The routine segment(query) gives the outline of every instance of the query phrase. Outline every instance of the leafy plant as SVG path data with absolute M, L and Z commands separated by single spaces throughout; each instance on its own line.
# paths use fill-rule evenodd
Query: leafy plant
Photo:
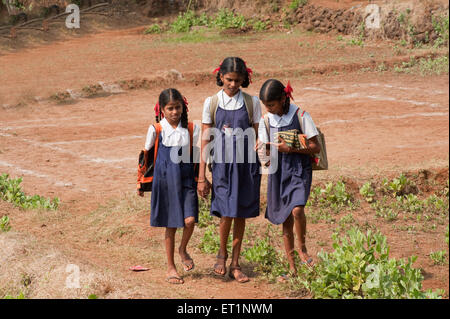
M 437 47 L 444 45 L 448 45 L 449 35 L 449 17 L 447 16 L 433 16 L 432 18 L 432 22 L 433 28 L 436 33 L 438 37 L 435 41 L 434 46 Z
M 239 14 L 236 14 L 230 10 L 226 8 L 224 9 L 220 9 L 216 16 L 212 21 L 212 25 L 220 29 L 237 28 L 242 28 L 246 26 L 246 22 L 244 16 Z
M 258 31 L 262 31 L 266 30 L 267 26 L 267 24 L 265 22 L 258 20 L 254 22 L 252 26 L 253 30 Z
M 0 230 L 3 232 L 7 232 L 11 229 L 9 217 L 6 215 L 4 215 L 0 220 Z
M 441 250 L 441 251 L 432 252 L 430 253 L 430 257 L 434 264 L 437 265 L 445 265 L 446 263 L 446 256 L 447 254 L 445 250 Z
M 302 285 L 311 291 L 315 298 L 340 298 L 344 299 L 357 298 L 383 298 L 387 299 L 408 298 L 440 298 L 440 292 L 422 291 L 422 284 L 423 277 L 420 270 L 412 267 L 417 257 L 413 256 L 406 261 L 402 260 L 390 259 L 386 237 L 379 232 L 373 232 L 369 229 L 366 234 L 355 228 L 351 228 L 343 238 L 337 233 L 332 234 L 334 251 L 330 253 L 321 251 L 318 255 L 320 261 L 314 270 L 304 268 L 299 280 Z
M 327 183 L 324 188 L 317 187 L 312 190 L 307 206 L 311 206 L 316 205 L 322 208 L 332 208 L 335 212 L 339 212 L 342 208 L 346 207 L 350 208 L 354 208 L 354 200 L 352 195 L 346 191 L 346 187 L 344 181 L 339 181 L 334 184 L 331 182 Z
M 2 174 L 0 177 L 0 199 L 14 204 L 14 205 L 23 209 L 36 209 L 57 210 L 59 203 L 59 198 L 48 199 L 44 197 L 37 195 L 29 196 L 24 193 L 21 189 L 20 185 L 22 181 L 22 178 L 10 179 L 8 174 Z
M 211 254 L 215 254 L 219 251 L 220 245 L 220 237 L 216 225 L 211 225 L 207 226 L 206 230 L 199 245 L 199 247 L 203 252 Z M 230 251 L 230 248 L 232 244 L 232 236 L 228 236 L 227 247 L 227 251 Z
M 366 182 L 360 189 L 360 193 L 365 199 L 368 203 L 370 203 L 374 201 L 375 193 L 375 191 L 373 187 L 372 186 L 371 182 Z
M 160 25 L 158 24 L 151 24 L 144 32 L 144 34 L 158 34 L 162 32 L 162 29 Z

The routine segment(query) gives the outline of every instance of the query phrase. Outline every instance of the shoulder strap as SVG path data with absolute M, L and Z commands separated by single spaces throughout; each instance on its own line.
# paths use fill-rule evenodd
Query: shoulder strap
M 304 110 L 300 109 L 300 108 L 299 106 L 297 111 L 296 111 L 298 118 L 299 122 L 302 132 L 302 134 L 305 134 L 303 122 L 303 116 L 305 112 Z
M 215 118 L 218 106 L 218 98 L 217 94 L 216 94 L 211 97 L 210 106 L 210 114 L 212 121 L 212 123 L 210 124 L 214 125 L 215 123 Z
M 154 160 L 153 164 L 155 164 L 158 150 L 159 144 L 159 137 L 161 133 L 162 129 L 162 127 L 160 123 L 156 123 L 154 124 L 156 135 L 156 136 L 154 148 Z
M 249 122 L 251 126 L 253 123 L 253 100 L 252 96 L 242 91 L 245 105 L 246 105 L 247 112 L 249 117 Z
M 190 147 L 192 151 L 193 148 L 193 137 L 194 123 L 192 122 L 188 122 L 188 129 L 190 140 Z
M 264 122 L 267 134 L 268 140 L 270 143 L 270 133 L 269 120 L 269 116 L 270 115 L 266 114 L 264 116 Z

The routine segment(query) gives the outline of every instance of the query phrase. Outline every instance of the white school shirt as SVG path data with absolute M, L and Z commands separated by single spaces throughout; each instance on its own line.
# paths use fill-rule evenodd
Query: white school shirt
M 229 97 L 222 89 L 216 94 L 218 97 L 218 107 L 219 107 L 225 110 L 236 110 L 244 106 L 244 98 L 241 90 L 232 97 Z M 212 124 L 212 120 L 210 111 L 211 97 L 209 97 L 205 100 L 204 104 L 202 118 L 202 124 Z M 258 97 L 252 96 L 253 104 L 253 124 L 259 123 L 261 118 L 261 106 Z
M 298 107 L 294 104 L 290 104 L 290 107 L 288 113 L 281 116 L 275 115 L 277 114 L 268 113 L 269 122 L 270 126 L 280 128 L 291 124 L 293 119 L 296 114 Z M 309 139 L 319 134 L 317 129 L 309 113 L 305 111 L 303 115 L 303 120 L 302 127 L 304 131 L 303 134 Z M 268 137 L 264 119 L 262 118 L 259 124 L 258 133 L 258 137 L 261 143 L 265 143 L 269 142 L 269 137 Z
M 181 120 L 178 125 L 177 128 L 173 128 L 164 117 L 160 122 L 162 128 L 161 133 L 162 140 L 160 141 L 167 147 L 180 146 L 184 146 L 188 144 L 190 139 L 188 129 L 181 126 Z M 154 126 L 150 125 L 147 133 L 145 145 L 145 150 L 149 151 L 155 144 L 156 136 L 156 131 Z M 200 134 L 200 127 L 194 124 L 193 137 L 193 145 L 197 144 Z

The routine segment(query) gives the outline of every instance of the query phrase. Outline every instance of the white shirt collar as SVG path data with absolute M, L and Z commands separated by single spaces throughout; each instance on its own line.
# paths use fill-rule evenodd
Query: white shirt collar
M 291 103 L 289 109 L 288 113 L 281 116 L 280 116 L 276 114 L 268 113 L 269 120 L 272 127 L 281 127 L 286 126 L 291 124 L 293 117 L 298 109 L 296 105 Z
M 173 128 L 164 117 L 160 122 L 162 129 L 164 132 L 165 136 L 169 137 L 170 136 L 174 133 L 178 131 L 178 132 L 182 133 L 182 130 L 181 121 L 179 121 L 177 128 Z
M 226 109 L 231 108 L 236 108 L 243 105 L 243 95 L 241 90 L 239 89 L 238 93 L 236 93 L 233 97 L 229 97 L 224 91 L 223 89 L 217 93 L 219 100 L 219 105 Z

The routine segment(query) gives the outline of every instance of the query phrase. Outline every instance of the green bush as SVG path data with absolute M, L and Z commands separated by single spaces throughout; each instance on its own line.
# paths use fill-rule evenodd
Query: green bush
M 6 215 L 4 215 L 0 220 L 0 231 L 4 232 L 8 232 L 11 228 L 9 221 L 10 221 L 8 216 Z
M 436 33 L 438 37 L 435 41 L 434 45 L 437 47 L 443 45 L 448 45 L 449 35 L 449 17 L 447 16 L 440 16 L 436 17 L 432 16 L 432 22 L 433 28 Z
M 312 190 L 307 206 L 312 206 L 316 205 L 320 208 L 330 208 L 336 212 L 338 212 L 345 207 L 353 209 L 354 207 L 354 200 L 352 195 L 346 191 L 346 187 L 344 181 L 339 181 L 334 184 L 331 182 L 327 183 L 324 188 L 317 187 Z
M 378 232 L 374 233 L 369 230 L 365 234 L 355 227 L 347 231 L 347 236 L 341 237 L 336 233 L 333 234 L 333 253 L 322 252 L 318 253 L 319 261 L 313 271 L 304 266 L 299 282 L 313 293 L 314 298 L 340 298 L 344 299 L 363 298 L 383 298 L 387 299 L 410 298 L 441 298 L 440 292 L 422 291 L 422 284 L 423 277 L 420 270 L 412 267 L 417 257 L 411 257 L 406 260 L 389 259 L 389 247 L 385 236 Z
M 444 265 L 447 263 L 446 260 L 446 256 L 447 254 L 445 250 L 441 250 L 441 251 L 432 252 L 430 253 L 430 257 L 434 264 L 437 265 Z
M 246 21 L 243 15 L 237 14 L 236 14 L 230 10 L 225 8 L 226 9 L 220 9 L 213 20 L 212 21 L 212 25 L 217 28 L 221 29 L 238 28 L 242 28 L 246 26 Z
M 56 197 L 50 200 L 44 197 L 38 195 L 30 196 L 26 195 L 21 189 L 20 184 L 22 182 L 22 178 L 10 179 L 8 174 L 2 174 L 0 177 L 0 199 L 14 204 L 14 205 L 23 209 L 36 209 L 57 210 L 59 203 L 59 198 Z
M 364 198 L 366 201 L 370 203 L 374 201 L 375 193 L 375 191 L 372 186 L 371 182 L 366 182 L 360 189 L 360 193 Z
M 158 34 L 162 32 L 162 29 L 160 25 L 158 24 L 153 24 L 147 28 L 144 32 L 144 34 Z

